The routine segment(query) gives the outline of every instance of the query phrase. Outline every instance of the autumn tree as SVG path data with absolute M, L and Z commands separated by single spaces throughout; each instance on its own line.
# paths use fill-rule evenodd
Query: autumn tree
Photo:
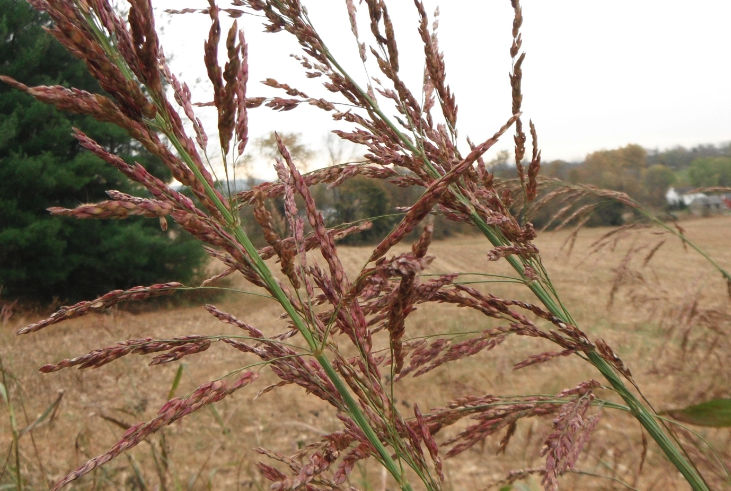
M 302 135 L 299 133 L 290 133 L 284 132 L 278 134 L 295 162 L 296 162 L 301 170 L 306 170 L 310 160 L 314 157 L 315 153 L 302 140 Z M 259 154 L 264 158 L 272 162 L 280 156 L 275 132 L 271 132 L 266 136 L 258 138 L 254 141 L 254 145 Z
M 660 164 L 656 164 L 644 170 L 642 176 L 643 192 L 642 201 L 651 206 L 659 208 L 667 206 L 666 195 L 667 191 L 677 180 L 675 173 L 669 168 Z
M 588 155 L 582 165 L 578 168 L 574 178 L 583 183 L 596 185 L 600 187 L 624 192 L 638 199 L 642 193 L 642 185 L 641 178 L 643 170 L 647 167 L 647 151 L 637 144 L 631 144 L 615 150 L 606 150 L 594 152 Z

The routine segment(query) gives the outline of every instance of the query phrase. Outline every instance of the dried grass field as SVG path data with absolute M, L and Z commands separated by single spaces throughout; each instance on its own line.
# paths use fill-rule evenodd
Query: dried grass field
M 645 228 L 590 255 L 591 246 L 610 229 L 582 229 L 569 256 L 565 243 L 571 231 L 542 234 L 536 241 L 552 279 L 583 330 L 593 339 L 603 337 L 630 367 L 638 384 L 659 412 L 717 397 L 731 397 L 731 311 L 726 283 L 698 253 L 684 250 L 678 239 Z M 43 314 L 15 313 L 1 326 L 0 348 L 18 429 L 29 426 L 50 407 L 52 411 L 20 439 L 20 458 L 27 489 L 42 489 L 86 460 L 106 451 L 125 431 L 123 427 L 152 418 L 167 399 L 180 362 L 148 368 L 149 357 L 130 355 L 94 371 L 69 369 L 42 376 L 37 368 L 127 339 L 147 337 L 167 338 L 191 334 L 235 334 L 235 327 L 222 324 L 197 305 L 132 313 L 117 309 L 71 321 L 28 336 L 14 336 L 14 330 L 41 318 Z M 276 379 L 264 369 L 258 383 L 157 433 L 152 439 L 72 485 L 69 489 L 228 490 L 268 489 L 268 482 L 260 477 L 254 463 L 267 459 L 252 449 L 263 446 L 288 455 L 317 436 L 338 429 L 339 423 L 330 407 L 296 387 L 285 386 L 254 399 L 258 392 Z M 405 411 L 416 402 L 424 412 L 465 394 L 553 394 L 599 375 L 575 357 L 564 357 L 515 371 L 512 366 L 531 355 L 554 349 L 545 342 L 513 336 L 499 347 L 397 384 L 394 395 Z M 639 423 L 625 413 L 605 409 L 600 423 L 575 469 L 610 477 L 603 480 L 576 472 L 562 477 L 562 489 L 625 489 L 623 482 L 643 491 L 689 489 L 650 439 L 645 459 Z M 542 466 L 541 444 L 551 429 L 551 419 L 522 420 L 504 454 L 496 455 L 501 434 L 444 463 L 449 490 L 480 490 L 513 470 Z M 510 273 L 504 262 L 492 263 L 484 259 L 489 247 L 484 238 L 469 236 L 434 243 L 428 252 L 436 257 L 428 272 Z M 490 319 L 450 305 L 429 304 L 408 317 L 405 338 L 450 332 L 476 331 L 497 325 Z M 207 351 L 183 359 L 183 376 L 176 392 L 179 396 L 234 369 L 257 361 L 218 342 Z M 726 268 L 731 266 L 731 216 L 683 221 L 684 232 Z M 216 302 L 218 307 L 266 332 L 281 332 L 282 321 L 275 325 L 280 306 L 269 300 L 231 292 Z M 712 480 L 712 489 L 723 489 L 723 469 L 705 445 L 680 427 L 677 436 L 688 444 L 689 454 Z M 354 469 L 349 483 L 362 490 L 396 489 L 374 461 Z M 731 466 L 731 430 L 695 427 Z M 518 284 L 488 283 L 473 285 L 503 297 L 533 301 Z M 338 249 L 347 269 L 357 271 L 367 259 L 370 248 L 342 248 Z M 8 406 L 0 406 L 0 458 L 5 459 L 11 442 Z M 513 489 L 540 489 L 539 475 L 514 483 Z M 465 426 L 458 425 L 437 436 L 443 440 Z M 600 398 L 622 402 L 608 391 L 598 390 Z M 648 254 L 664 240 L 667 240 L 644 266 Z M 247 288 L 233 279 L 226 286 Z M 486 277 L 470 276 L 462 279 L 478 281 Z M 6 473 L 0 484 L 13 481 Z

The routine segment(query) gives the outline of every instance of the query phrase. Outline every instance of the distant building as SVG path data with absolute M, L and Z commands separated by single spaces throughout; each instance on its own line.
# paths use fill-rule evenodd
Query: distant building
M 689 193 L 693 188 L 678 188 L 670 187 L 666 194 L 666 200 L 670 206 L 681 206 L 688 207 L 694 200 L 708 196 L 703 193 Z
M 713 214 L 717 214 L 729 209 L 727 201 L 721 196 L 713 195 L 711 196 L 706 196 L 698 198 L 692 201 L 689 207 L 692 213 L 696 215 L 707 216 Z
M 704 193 L 692 192 L 692 188 L 675 188 L 671 187 L 666 194 L 666 199 L 670 207 L 689 208 L 691 212 L 696 215 L 705 216 L 721 213 L 731 209 L 731 194 L 712 195 L 708 195 Z

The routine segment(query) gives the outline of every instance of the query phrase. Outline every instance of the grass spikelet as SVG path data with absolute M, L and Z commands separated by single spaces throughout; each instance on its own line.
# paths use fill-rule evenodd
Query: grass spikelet
M 52 325 L 74 318 L 80 317 L 92 312 L 108 308 L 123 302 L 134 301 L 160 296 L 169 295 L 184 286 L 180 283 L 172 282 L 143 287 L 135 287 L 128 290 L 118 290 L 112 291 L 92 301 L 84 301 L 71 306 L 62 307 L 48 318 L 36 323 L 24 327 L 17 331 L 17 334 L 26 334 L 38 331 Z

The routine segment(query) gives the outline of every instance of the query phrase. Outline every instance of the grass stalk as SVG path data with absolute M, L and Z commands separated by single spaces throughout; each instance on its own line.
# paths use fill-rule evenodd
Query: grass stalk
M 709 488 L 695 467 L 669 437 L 665 431 L 655 418 L 655 414 L 643 405 L 641 401 L 629 390 L 617 373 L 596 351 L 590 351 L 586 353 L 588 360 L 605 378 L 629 407 L 635 417 L 660 447 L 668 458 L 696 491 L 709 491 Z M 575 325 L 575 322 L 567 312 L 557 304 L 541 284 L 535 281 L 527 281 L 526 284 L 552 314 L 569 324 Z M 502 245 L 498 238 L 482 220 L 479 216 L 475 216 L 483 226 L 478 226 L 494 246 Z M 519 260 L 514 256 L 509 256 L 507 260 L 520 276 L 525 278 L 523 267 Z
M 412 491 L 411 487 L 400 469 L 376 434 L 347 387 L 335 370 L 330 361 L 325 355 L 305 322 L 298 313 L 274 278 L 269 269 L 259 255 L 257 250 L 236 220 L 234 216 L 221 200 L 185 151 L 182 145 L 158 113 L 156 122 L 163 128 L 183 160 L 203 186 L 207 194 L 225 220 L 238 243 L 242 245 L 248 254 L 247 260 L 265 282 L 291 319 L 307 343 L 313 354 L 345 402 L 348 411 L 380 456 L 383 464 L 403 491 Z
M 694 466 L 675 445 L 654 417 L 654 413 L 644 406 L 641 402 L 627 387 L 611 366 L 593 351 L 586 354 L 589 362 L 597 368 L 627 404 L 634 415 L 689 483 L 695 491 L 709 491 L 709 488 Z M 441 177 L 422 150 L 412 143 L 381 110 L 378 105 L 340 65 L 329 50 L 325 47 L 326 55 L 340 73 L 352 83 L 374 111 L 415 155 L 421 158 L 435 178 Z M 532 281 L 525 275 L 523 263 L 516 257 L 512 255 L 506 258 L 509 263 L 520 276 L 528 287 L 552 314 L 569 324 L 576 325 L 571 315 L 561 306 L 561 302 L 556 299 L 537 281 Z M 487 224 L 461 193 L 456 184 L 451 184 L 450 190 L 460 202 L 472 210 L 470 217 L 474 225 L 479 229 L 492 245 L 496 247 L 506 245 L 507 241 L 503 240 L 499 231 L 494 227 Z M 551 285 L 550 290 L 556 290 Z
M 579 475 L 584 475 L 603 479 L 607 479 L 616 482 L 621 485 L 628 489 L 635 491 L 641 491 L 628 483 L 614 476 L 611 476 L 594 473 L 588 471 L 580 470 L 573 470 L 573 469 L 568 472 Z
M 8 410 L 9 421 L 12 435 L 12 443 L 13 455 L 15 463 L 15 469 L 16 489 L 19 491 L 23 491 L 23 486 L 22 475 L 20 465 L 20 450 L 19 446 L 20 436 L 17 425 L 17 421 L 13 405 L 10 399 L 10 393 L 6 373 L 3 362 L 2 356 L 0 354 L 0 371 L 2 375 L 3 394 Z

